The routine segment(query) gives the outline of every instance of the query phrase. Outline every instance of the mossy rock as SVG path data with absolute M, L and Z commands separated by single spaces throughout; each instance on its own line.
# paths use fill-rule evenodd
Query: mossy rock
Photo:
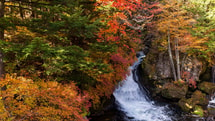
M 201 117 L 205 114 L 202 112 L 204 112 L 201 106 L 205 106 L 208 105 L 208 101 L 209 102 L 207 98 L 206 99 L 206 94 L 205 94 L 198 90 L 196 90 L 189 99 L 183 98 L 178 102 L 178 104 L 181 108 L 182 110 L 186 112 L 190 112 L 193 111 L 192 113 L 200 116 Z
M 202 91 L 197 90 L 192 94 L 191 98 L 193 101 L 194 103 L 195 101 L 195 104 L 204 106 L 208 105 L 209 101 L 206 97 L 206 94 L 201 92 Z
M 186 98 L 182 98 L 178 103 L 178 104 L 181 108 L 182 110 L 186 112 L 190 112 L 195 106 L 195 104 L 191 98 L 187 99 Z
M 204 111 L 201 106 L 195 106 L 194 111 L 191 113 L 197 115 L 201 117 L 205 116 L 204 115 Z
M 215 108 L 211 107 L 210 107 L 206 110 L 208 110 L 209 115 L 215 115 Z
M 214 93 L 215 91 L 215 84 L 210 82 L 203 82 L 198 85 L 198 89 L 210 95 Z
M 160 94 L 162 90 L 162 85 L 156 85 L 155 93 L 158 94 Z
M 162 89 L 161 94 L 161 95 L 166 98 L 171 99 L 180 99 L 185 97 L 188 90 L 188 86 L 185 84 L 178 85 L 178 84 L 171 83 L 167 83 L 165 84 L 164 85 Z

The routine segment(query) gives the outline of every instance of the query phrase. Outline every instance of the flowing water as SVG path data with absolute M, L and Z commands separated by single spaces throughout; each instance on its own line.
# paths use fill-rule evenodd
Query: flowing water
M 144 56 L 145 55 L 140 55 L 138 62 L 137 62 L 131 67 L 130 68 L 130 73 L 126 78 L 121 84 L 120 83 L 117 89 L 116 88 L 113 94 L 115 98 L 118 109 L 119 110 L 125 114 L 124 119 L 122 120 L 137 121 L 170 121 L 174 120 L 172 116 L 171 116 L 173 112 L 169 109 L 167 105 L 161 106 L 156 105 L 153 101 L 149 99 L 147 90 L 143 89 L 137 82 L 138 82 L 138 77 L 136 73 L 137 68 L 138 66 L 141 62 Z
M 134 65 L 129 68 L 130 70 L 130 74 L 128 74 L 125 80 L 121 82 L 115 90 L 113 94 L 114 98 L 113 97 L 115 103 L 110 107 L 113 107 L 103 112 L 98 116 L 92 116 L 90 121 L 205 121 L 200 118 L 191 117 L 185 114 L 179 109 L 173 106 L 169 105 L 165 103 L 157 102 L 153 101 L 149 96 L 149 92 L 142 86 L 140 86 L 140 81 L 143 81 L 140 75 L 141 70 L 139 70 L 139 68 L 140 64 L 145 56 L 142 52 L 137 54 L 138 60 L 138 62 L 134 63 Z M 215 99 L 211 101 L 211 105 L 214 101 L 214 107 L 215 105 Z
M 211 97 L 211 100 L 209 102 L 208 107 L 213 108 L 215 108 L 215 97 Z

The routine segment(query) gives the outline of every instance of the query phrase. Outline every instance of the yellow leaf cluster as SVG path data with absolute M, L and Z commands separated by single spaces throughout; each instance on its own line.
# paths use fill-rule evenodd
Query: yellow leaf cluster
M 43 120 L 47 121 L 54 120 L 86 120 L 85 116 L 86 116 L 89 107 L 87 95 L 82 96 L 77 92 L 77 88 L 74 83 L 66 84 L 63 85 L 56 82 L 48 82 L 50 81 L 44 82 L 45 81 L 37 82 L 33 82 L 33 80 L 30 80 L 23 77 L 19 77 L 13 76 L 7 74 L 4 79 L 1 79 L 0 84 L 1 88 L 2 88 L 1 92 L 0 107 L 0 120 L 8 120 L 12 118 L 15 120 L 23 120 L 27 121 L 32 120 Z
M 179 2 L 175 0 L 166 0 L 166 3 L 159 6 L 163 9 L 162 13 L 159 16 L 159 20 L 158 20 L 156 25 L 161 37 L 158 38 L 164 38 L 161 40 L 159 40 L 161 45 L 164 47 L 167 47 L 167 41 L 166 43 L 167 37 L 168 30 L 170 34 L 170 39 L 172 44 L 174 44 L 175 39 L 179 40 L 179 45 L 178 49 L 183 52 L 187 51 L 187 50 L 195 48 L 202 49 L 204 48 L 203 43 L 204 43 L 206 39 L 200 39 L 196 37 L 193 37 L 188 29 L 192 29 L 194 23 L 195 25 L 196 21 L 193 17 L 192 14 L 181 7 L 184 4 L 181 2 Z

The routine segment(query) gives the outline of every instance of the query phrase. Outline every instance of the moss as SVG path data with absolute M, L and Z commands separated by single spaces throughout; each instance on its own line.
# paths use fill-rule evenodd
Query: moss
M 186 94 L 188 90 L 188 86 L 185 84 L 179 86 L 179 85 L 171 83 L 166 83 L 163 87 L 161 93 L 163 97 L 170 99 L 180 99 L 186 96 Z
M 210 82 L 203 82 L 198 85 L 198 89 L 199 89 L 204 92 L 208 94 L 211 94 L 215 92 L 215 84 Z
M 172 82 L 174 83 L 174 84 L 180 87 L 182 87 L 186 84 L 185 83 L 184 81 L 180 79 L 180 80 Z
M 206 99 L 206 94 L 201 92 L 202 91 L 196 90 L 192 95 L 191 97 L 193 101 L 194 103 L 195 101 L 195 104 L 201 105 L 203 106 L 206 105 L 204 106 L 208 105 L 208 101 L 209 102 L 207 98 Z
M 195 104 L 194 105 L 191 99 L 182 98 L 178 103 L 182 110 L 186 112 L 189 112 L 193 109 Z
M 204 115 L 204 111 L 201 106 L 195 106 L 194 111 L 192 113 L 201 117 L 205 116 Z

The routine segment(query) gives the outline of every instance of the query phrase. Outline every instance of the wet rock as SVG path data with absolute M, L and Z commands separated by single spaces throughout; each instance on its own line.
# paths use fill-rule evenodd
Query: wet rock
M 215 121 L 215 116 L 210 116 L 206 118 L 206 121 Z M 204 121 L 205 121 L 205 120 L 204 119 Z
M 209 115 L 214 115 L 215 117 L 215 108 L 211 107 L 209 107 L 208 110 Z
M 182 110 L 186 112 L 190 112 L 192 108 L 193 109 L 195 106 L 195 104 L 191 98 L 187 99 L 186 98 L 182 98 L 178 103 L 178 104 L 181 108 Z
M 188 90 L 188 86 L 186 84 L 182 83 L 175 84 L 173 83 L 167 83 L 165 84 L 164 85 L 162 89 L 161 94 L 161 95 L 166 98 L 171 99 L 180 99 L 185 97 Z
M 197 115 L 201 117 L 205 116 L 204 115 L 204 109 L 203 111 L 202 107 L 198 106 L 195 106 L 194 109 L 195 110 L 191 113 Z
M 210 82 L 203 82 L 198 85 L 198 89 L 210 95 L 214 93 L 215 91 L 215 84 Z
M 204 115 L 204 112 L 203 107 L 209 104 L 207 103 L 209 102 L 207 98 L 206 99 L 206 94 L 205 94 L 198 90 L 196 90 L 189 99 L 183 98 L 178 102 L 178 104 L 181 108 L 183 111 L 188 112 L 192 112 L 192 113 L 201 117 L 205 116 Z
M 143 57 L 145 57 L 145 53 L 144 55 L 143 51 L 140 51 L 136 53 L 136 57 L 138 58 L 142 56 Z
M 162 90 L 162 85 L 157 84 L 155 90 L 155 94 L 160 94 Z
M 215 107 L 208 107 L 207 111 L 208 111 L 207 121 L 215 121 Z
M 197 90 L 192 94 L 191 98 L 195 104 L 204 106 L 208 105 L 209 101 L 206 97 L 206 94 L 201 92 L 202 91 Z

